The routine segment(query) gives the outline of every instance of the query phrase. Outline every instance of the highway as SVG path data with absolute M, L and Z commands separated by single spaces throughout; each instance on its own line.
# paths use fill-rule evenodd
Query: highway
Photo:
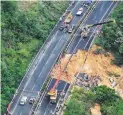
M 68 41 L 70 36 L 70 34 L 58 30 L 59 27 L 64 20 L 62 22 L 58 23 L 55 27 L 55 28 L 50 35 L 50 39 L 46 45 L 44 47 L 44 52 L 40 54 L 36 61 L 39 63 L 37 64 L 35 64 L 31 70 L 25 75 L 27 75 L 24 79 L 22 83 L 20 85 L 11 103 L 11 106 L 10 111 L 12 115 L 29 115 L 29 113 L 32 107 L 32 105 L 28 103 L 26 105 L 22 106 L 19 104 L 19 102 L 22 96 L 27 96 L 29 100 L 32 97 L 37 97 L 42 86 L 53 65 L 54 65 L 60 53 L 63 49 L 63 48 Z M 80 2 L 76 2 L 76 4 L 74 6 L 70 7 L 71 12 L 73 16 L 73 20 L 72 20 L 71 24 L 77 24 L 77 22 L 83 17 L 81 16 L 75 16 L 77 11 L 81 7 L 82 1 L 78 1 Z M 87 9 L 88 8 L 84 8 L 83 14 L 84 13 L 85 13 Z
M 115 5 L 115 3 L 111 1 L 101 1 L 97 4 L 96 8 L 90 15 L 85 23 L 85 25 L 88 24 L 92 24 L 102 21 L 107 18 L 107 17 Z M 67 53 L 71 53 L 70 54 L 74 52 L 75 54 L 78 49 L 87 50 L 89 47 L 96 33 L 97 27 L 93 27 L 90 31 L 89 36 L 88 38 L 83 40 L 80 36 L 80 31 L 78 30 L 75 37 L 73 41 L 70 45 L 67 51 Z M 41 102 L 40 101 L 41 105 L 39 108 L 37 112 L 37 115 L 50 115 L 55 110 L 56 106 L 55 103 L 53 106 L 50 102 L 49 97 L 45 96 L 44 96 Z M 69 84 L 68 84 L 63 81 L 61 81 L 58 86 L 57 89 L 58 91 L 62 91 L 64 88 L 64 92 L 66 92 L 68 90 L 69 86 Z M 54 84 L 55 82 L 55 79 L 52 79 L 51 82 L 48 87 L 48 89 L 49 91 Z

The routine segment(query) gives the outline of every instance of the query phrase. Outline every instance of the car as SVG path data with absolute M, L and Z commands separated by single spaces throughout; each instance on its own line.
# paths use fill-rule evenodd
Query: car
M 62 17 L 60 17 L 59 21 L 61 22 L 62 21 Z
M 66 14 L 69 14 L 71 11 L 72 10 L 66 10 Z
M 86 3 L 85 4 L 89 6 L 90 4 L 91 6 L 92 0 L 88 0 L 84 2 Z
M 83 13 L 83 8 L 79 8 L 78 13 L 77 11 L 76 15 L 79 16 Z
M 87 7 L 88 9 L 88 5 L 84 3 L 82 5 L 83 7 Z
M 73 1 L 72 0 L 71 5 L 75 5 L 75 1 Z
M 60 31 L 63 31 L 64 29 L 64 25 L 61 25 L 59 28 Z
M 27 97 L 25 96 L 23 96 L 20 101 L 20 105 L 25 105 L 27 102 Z
M 72 33 L 73 30 L 75 26 L 70 26 L 68 29 L 68 33 Z
M 35 98 L 34 97 L 30 98 L 29 103 L 29 104 L 33 104 L 35 102 Z
M 63 17 L 64 17 L 70 13 L 71 11 L 70 10 L 66 10 L 64 14 L 63 13 Z

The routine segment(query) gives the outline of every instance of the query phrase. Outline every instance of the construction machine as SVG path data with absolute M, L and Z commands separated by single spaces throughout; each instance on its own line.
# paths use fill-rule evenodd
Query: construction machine
M 73 17 L 71 13 L 69 13 L 64 22 L 66 24 L 68 24 L 72 21 Z
M 56 104 L 57 102 L 57 98 L 58 94 L 57 87 L 59 83 L 61 75 L 62 70 L 61 72 L 61 66 L 59 66 L 60 68 L 60 72 L 58 77 L 54 85 L 47 94 L 50 96 L 50 101 L 52 104 Z
M 53 87 L 53 89 L 52 87 L 48 93 L 47 93 L 50 97 L 50 102 L 53 104 L 57 103 L 57 95 L 58 95 L 57 91 L 58 93 L 57 89 L 56 89 L 60 79 L 61 78 L 57 79 Z
M 81 30 L 81 37 L 83 38 L 87 38 L 88 35 L 90 31 L 90 28 L 96 26 L 105 24 L 113 22 L 115 23 L 115 20 L 113 19 L 111 20 L 102 22 L 94 24 L 84 26 Z

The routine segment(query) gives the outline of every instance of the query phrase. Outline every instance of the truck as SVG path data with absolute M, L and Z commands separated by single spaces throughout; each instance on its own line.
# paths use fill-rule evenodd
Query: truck
M 57 102 L 57 90 L 55 90 L 54 93 L 55 94 L 53 94 L 49 92 L 48 91 L 48 95 L 50 95 L 50 100 L 51 104 L 56 104 Z
M 88 34 L 90 30 L 90 29 L 85 27 L 85 28 L 82 29 L 81 34 L 82 39 L 83 38 L 87 38 Z
M 69 24 L 71 22 L 73 17 L 71 13 L 69 13 L 64 22 L 65 24 Z

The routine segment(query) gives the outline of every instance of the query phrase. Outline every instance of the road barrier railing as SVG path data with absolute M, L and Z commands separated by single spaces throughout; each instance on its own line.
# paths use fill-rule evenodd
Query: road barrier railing
M 63 107 L 65 103 L 68 98 L 68 97 L 70 94 L 71 89 L 72 89 L 75 84 L 76 80 L 72 85 L 70 85 L 65 96 L 62 104 L 59 105 L 62 105 L 59 111 L 57 113 L 56 109 L 55 112 L 51 115 L 61 115 L 61 113 L 63 109 Z M 88 52 L 86 56 L 85 54 L 84 62 L 82 66 L 79 70 L 78 74 L 76 75 L 76 79 L 77 78 L 83 67 L 86 61 L 90 50 L 95 39 L 96 38 L 97 38 L 99 34 L 95 34 L 97 35 L 93 34 L 91 37 L 91 38 L 94 37 L 94 38 L 91 43 L 87 51 Z M 119 2 L 117 2 L 113 8 L 111 9 L 113 9 L 117 6 Z M 110 15 L 112 11 L 108 14 L 109 15 Z M 101 19 L 100 23 L 102 21 Z M 113 3 L 115 3 L 114 1 Z
M 25 83 L 30 76 L 31 78 L 30 74 L 31 72 L 39 62 L 38 61 L 39 59 L 37 58 L 41 58 L 40 57 L 43 53 L 45 50 L 45 48 L 48 43 L 52 38 L 51 36 L 56 28 L 57 28 L 57 26 L 60 22 L 60 20 L 58 20 L 58 21 L 55 25 L 47 38 L 44 43 L 41 47 L 36 55 L 31 61 L 28 66 L 26 70 L 26 72 L 22 80 L 21 81 L 21 82 L 18 88 L 16 89 L 15 94 L 14 94 L 12 99 L 9 105 L 10 105 L 10 109 L 13 102 L 17 96 L 17 95 L 19 91 L 19 95 L 23 90 L 22 90 L 24 86 L 23 84 L 25 84 Z M 66 10 L 66 11 L 70 9 L 71 6 L 72 8 L 72 6 L 70 3 L 68 7 Z M 9 111 L 8 112 L 9 114 Z
M 69 38 L 68 42 L 66 42 L 65 46 L 64 46 L 56 60 L 56 61 L 53 65 L 51 69 L 51 71 L 53 67 L 59 58 L 63 53 L 63 52 L 67 47 L 69 43 L 70 41 L 71 43 L 71 40 L 76 36 L 74 36 L 78 29 L 81 24 L 85 22 L 88 17 L 89 14 L 90 16 L 90 14 L 95 7 L 97 3 L 98 2 L 94 2 L 92 6 L 89 7 L 87 11 L 84 15 L 83 17 L 77 25 L 75 29 L 72 33 L 70 37 Z M 48 88 L 49 87 L 45 86 L 45 84 L 49 84 L 51 80 L 52 79 L 48 77 L 50 76 L 48 76 L 45 81 L 42 88 L 41 89 L 39 95 L 37 99 L 33 105 L 33 106 L 30 112 L 30 115 L 35 115 L 40 106 L 40 101 L 43 99 L 41 97 L 46 95 L 46 92 L 48 92 L 44 90 Z M 51 72 L 50 70 L 49 74 Z

